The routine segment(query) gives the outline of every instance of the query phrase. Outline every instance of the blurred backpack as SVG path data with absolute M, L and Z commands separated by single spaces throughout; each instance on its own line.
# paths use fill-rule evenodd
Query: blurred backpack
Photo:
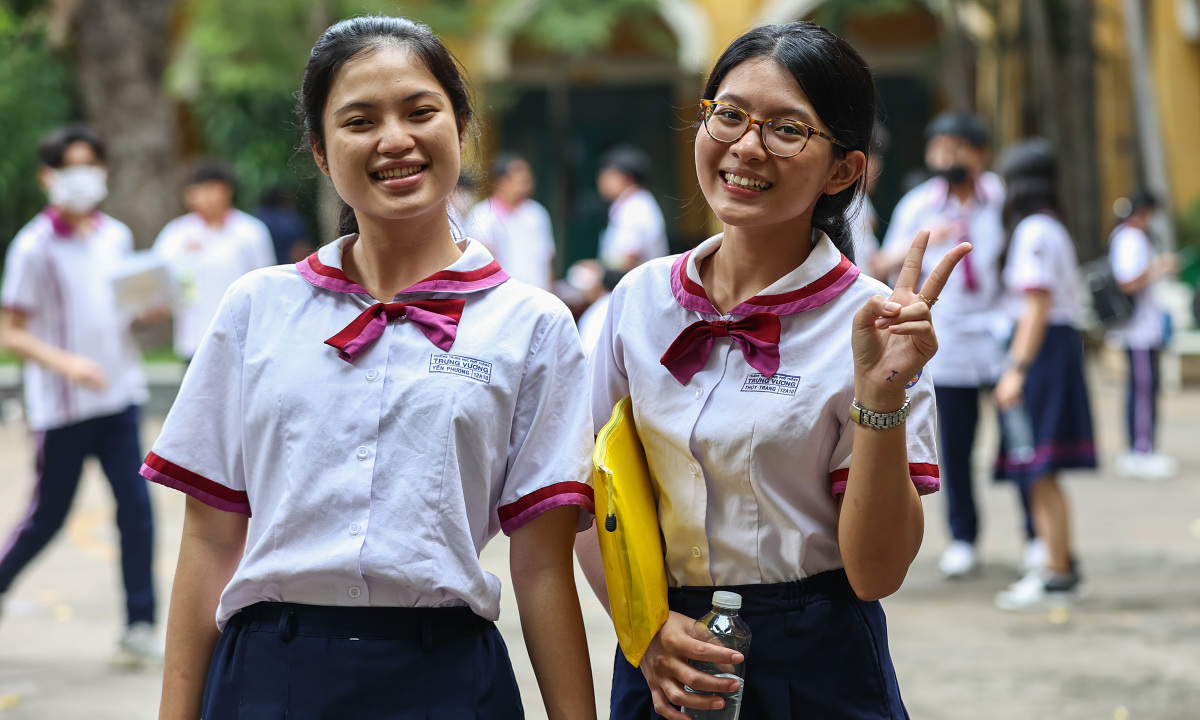
M 1115 277 L 1107 255 L 1085 263 L 1081 268 L 1084 280 L 1090 295 L 1094 312 L 1099 322 L 1106 327 L 1111 328 L 1119 327 L 1128 321 L 1133 315 L 1133 302 L 1131 297 L 1122 292 Z

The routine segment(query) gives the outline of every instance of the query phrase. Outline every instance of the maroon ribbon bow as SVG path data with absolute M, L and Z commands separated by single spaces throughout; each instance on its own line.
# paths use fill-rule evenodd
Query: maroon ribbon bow
M 453 345 L 465 303 L 463 299 L 446 299 L 442 300 L 423 300 L 404 303 L 377 303 L 369 307 L 341 331 L 324 342 L 339 351 L 339 358 L 351 363 L 360 353 L 380 336 L 389 321 L 403 317 L 409 319 L 436 346 L 445 351 L 449 351 Z
M 768 378 L 777 371 L 780 363 L 779 345 L 781 330 L 779 316 L 773 313 L 752 313 L 737 322 L 724 320 L 710 321 L 699 321 L 685 328 L 659 360 L 679 382 L 686 385 L 695 374 L 705 366 L 712 351 L 715 337 L 730 337 L 740 346 L 746 362 Z

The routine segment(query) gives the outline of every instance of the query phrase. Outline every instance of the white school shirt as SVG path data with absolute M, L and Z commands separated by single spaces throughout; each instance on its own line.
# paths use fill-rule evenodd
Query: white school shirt
M 99 391 L 71 382 L 64 376 L 30 360 L 24 363 L 23 375 L 27 422 L 32 431 L 44 431 L 116 413 L 148 400 L 148 388 L 141 366 L 141 355 L 130 331 L 131 318 L 118 309 L 111 277 L 121 258 L 133 252 L 132 234 L 126 225 L 102 213 L 93 214 L 94 230 L 86 236 L 77 234 L 51 206 L 24 226 L 9 245 L 0 294 L 4 308 L 27 316 L 27 330 L 40 341 L 97 363 L 105 372 L 109 386 Z
M 881 283 L 866 277 L 822 235 L 805 263 L 723 317 L 710 304 L 700 283 L 696 262 L 719 248 L 723 235 L 716 235 L 685 255 L 655 260 L 631 272 L 618 284 L 593 362 L 593 421 L 597 432 L 608 421 L 614 404 L 628 393 L 653 479 L 671 586 L 697 586 L 777 583 L 843 567 L 837 542 L 838 497 L 846 488 L 855 425 L 848 417 L 853 396 L 852 317 L 871 296 L 889 292 Z M 780 366 L 770 380 L 749 366 L 732 338 L 716 338 L 707 364 L 684 386 L 659 361 L 680 332 L 699 320 L 732 319 L 759 312 L 778 313 L 781 323 Z M 913 409 L 906 423 L 910 474 L 921 494 L 939 489 L 933 386 L 927 370 L 907 383 Z
M 664 217 L 652 194 L 646 189 L 635 186 L 626 190 L 611 205 L 608 212 L 608 225 L 602 233 L 599 248 L 599 258 L 607 268 L 620 270 L 626 256 L 635 254 L 639 264 L 667 254 L 668 248 Z
M 589 526 L 593 505 L 589 465 L 593 444 L 586 387 L 586 365 L 570 312 L 551 294 L 511 281 L 479 242 L 463 240 L 464 254 L 447 268 L 397 294 L 396 301 L 461 298 L 465 303 L 450 352 L 441 350 L 408 318 L 395 319 L 350 363 L 325 343 L 377 302 L 342 273 L 342 252 L 358 236 L 350 235 L 325 246 L 301 263 L 251 272 L 233 285 L 189 368 L 161 434 L 141 471 L 146 478 L 178 489 L 222 510 L 253 515 L 243 559 L 221 597 L 216 619 L 221 627 L 239 609 L 264 600 L 331 606 L 466 606 L 489 620 L 499 616 L 500 580 L 480 567 L 479 552 L 498 530 L 509 534 L 552 507 L 579 505 L 581 529 Z
M 993 385 L 1004 369 L 1006 319 L 1000 308 L 1001 288 L 999 265 L 1005 238 L 1001 217 L 1004 200 L 1003 182 L 995 173 L 985 172 L 978 178 L 975 196 L 963 204 L 949 192 L 949 185 L 943 178 L 935 177 L 914 188 L 902 198 L 893 213 L 883 245 L 888 252 L 908 248 L 919 231 L 943 229 L 950 231 L 949 240 L 928 247 L 922 265 L 925 270 L 918 284 L 918 289 L 932 269 L 961 241 L 970 241 L 974 249 L 958 266 L 939 295 L 940 302 L 931 310 L 940 349 L 929 364 L 939 386 L 971 388 Z
M 511 277 L 549 292 L 553 282 L 551 267 L 556 250 L 551 227 L 551 219 L 545 207 L 533 200 L 527 199 L 515 208 L 509 208 L 492 196 L 474 205 L 467 217 L 465 235 L 483 243 Z
M 1153 283 L 1149 283 L 1133 296 L 1133 314 L 1126 324 L 1111 331 L 1110 336 L 1122 347 L 1139 350 L 1156 349 L 1163 345 L 1163 319 L 1161 310 L 1155 300 Z M 1143 274 L 1150 266 L 1157 254 L 1152 242 L 1145 232 L 1131 225 L 1123 223 L 1115 229 L 1110 239 L 1109 259 L 1115 279 L 1120 283 L 1130 282 Z
M 1024 311 L 1024 294 L 1030 291 L 1039 290 L 1050 293 L 1049 325 L 1077 326 L 1082 314 L 1081 275 L 1074 245 L 1068 232 L 1058 219 L 1049 214 L 1037 213 L 1024 218 L 1014 229 L 1004 273 L 1005 295 L 1005 308 L 1014 324 L 1019 320 Z
M 172 220 L 162 229 L 152 248 L 169 262 L 179 285 L 179 294 L 174 319 L 174 344 L 176 355 L 186 359 L 194 355 L 211 322 L 226 291 L 234 281 L 252 270 L 277 264 L 268 228 L 260 220 L 234 208 L 226 216 L 223 226 L 219 229 L 212 228 L 197 214 L 191 213 Z

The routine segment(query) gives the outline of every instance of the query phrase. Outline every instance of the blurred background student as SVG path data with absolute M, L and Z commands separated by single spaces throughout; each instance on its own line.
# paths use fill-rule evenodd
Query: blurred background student
M 518 154 L 506 152 L 498 155 L 492 163 L 490 175 L 492 194 L 472 207 L 466 219 L 466 236 L 481 241 L 511 277 L 547 291 L 552 288 L 556 250 L 549 214 L 544 206 L 532 199 L 535 181 L 530 163 Z
M 981 394 L 990 390 L 1000 377 L 1004 362 L 1002 317 L 997 313 L 1001 296 L 1000 267 L 1005 237 L 1000 215 L 1005 197 L 1001 178 L 987 169 L 990 155 L 987 131 L 980 117 L 965 113 L 949 112 L 937 116 L 926 126 L 926 166 L 933 176 L 908 192 L 895 208 L 876 266 L 881 278 L 899 271 L 911 238 L 921 229 L 931 230 L 926 262 L 935 263 L 960 242 L 969 241 L 974 248 L 947 283 L 938 306 L 932 312 L 937 328 L 940 350 L 928 364 L 936 389 L 942 480 L 952 541 L 939 559 L 939 569 L 947 578 L 959 578 L 975 572 L 979 564 L 977 545 L 980 524 L 973 486 L 971 454 L 975 444 Z M 1026 508 L 1026 566 L 1041 566 L 1045 554 Z M 1023 506 L 1029 506 L 1021 485 Z
M 276 264 L 276 252 L 269 229 L 261 220 L 236 208 L 233 203 L 236 190 L 236 179 L 232 171 L 222 164 L 206 159 L 195 162 L 187 174 L 183 196 L 190 213 L 170 221 L 158 235 L 153 248 L 170 266 L 178 284 L 174 315 L 174 351 L 179 358 L 190 361 L 215 314 L 225 292 L 233 282 L 249 271 Z
M 649 157 L 644 151 L 631 145 L 619 145 L 606 153 L 601 159 L 597 182 L 597 189 L 602 199 L 609 203 L 608 224 L 601 236 L 599 248 L 599 259 L 606 268 L 623 273 L 649 260 L 669 254 L 663 214 L 653 195 L 644 187 L 651 165 Z
M 267 228 L 273 244 L 276 264 L 292 264 L 305 258 L 315 249 L 307 223 L 296 209 L 294 197 L 280 186 L 271 186 L 261 193 L 259 204 L 253 213 Z
M 1117 458 L 1117 471 L 1122 475 L 1155 480 L 1172 478 L 1176 472 L 1176 460 L 1156 451 L 1160 381 L 1160 355 L 1168 340 L 1170 317 L 1155 298 L 1154 286 L 1157 280 L 1178 272 L 1179 260 L 1173 253 L 1159 253 L 1149 234 L 1150 220 L 1160 204 L 1152 194 L 1142 189 L 1130 198 L 1129 213 L 1110 235 L 1109 258 L 1115 278 L 1121 290 L 1132 299 L 1133 316 L 1122 326 L 1110 331 L 1109 338 L 1125 351 L 1128 362 L 1127 406 L 1126 411 L 1128 450 Z
M 85 125 L 67 125 L 46 135 L 38 150 L 40 183 L 49 196 L 49 205 L 21 229 L 8 248 L 0 297 L 0 346 L 23 359 L 26 417 L 36 445 L 35 485 L 27 514 L 0 548 L 0 603 L 15 579 L 62 528 L 78 488 L 86 458 L 97 457 L 115 496 L 125 597 L 126 625 L 112 662 L 125 667 L 160 662 L 164 651 L 155 631 L 156 607 L 152 575 L 153 521 L 147 483 L 140 475 L 139 407 L 149 399 L 140 353 L 130 331 L 131 318 L 118 308 L 110 275 L 122 258 L 133 252 L 133 238 L 128 226 L 96 209 L 107 195 L 106 149 L 99 137 Z

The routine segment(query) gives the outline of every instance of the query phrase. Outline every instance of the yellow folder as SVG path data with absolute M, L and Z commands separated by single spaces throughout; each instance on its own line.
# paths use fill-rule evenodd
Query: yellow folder
M 666 569 L 655 499 L 645 453 L 635 426 L 631 401 L 628 395 L 615 405 L 610 421 L 599 432 L 593 458 L 593 469 L 597 514 L 604 513 L 597 529 L 612 618 L 623 653 L 632 665 L 638 666 L 650 642 L 666 621 L 668 614 Z

